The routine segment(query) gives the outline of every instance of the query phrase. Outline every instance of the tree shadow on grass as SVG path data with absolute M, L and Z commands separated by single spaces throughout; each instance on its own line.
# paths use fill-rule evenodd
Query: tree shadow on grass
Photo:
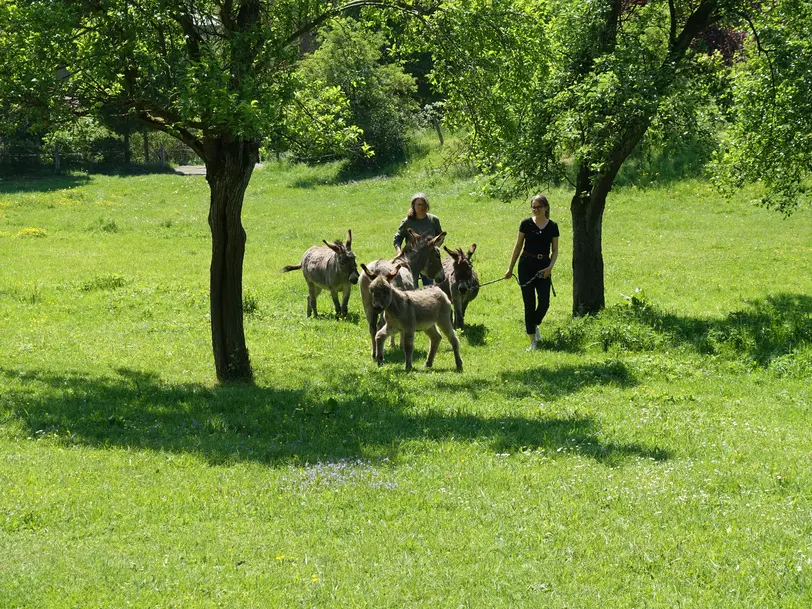
M 483 324 L 473 324 L 467 323 L 463 329 L 457 331 L 467 342 L 471 346 L 482 346 L 485 344 L 488 331 L 486 326 Z
M 467 393 L 475 400 L 484 397 L 487 392 L 497 391 L 501 394 L 514 399 L 531 398 L 554 400 L 579 391 L 591 386 L 606 386 L 629 387 L 638 383 L 635 377 L 621 361 L 612 361 L 573 366 L 550 368 L 542 366 L 534 366 L 521 371 L 502 372 L 498 378 L 494 380 L 461 376 L 453 380 L 437 382 L 439 388 Z
M 89 183 L 91 179 L 87 174 L 44 175 L 34 174 L 30 176 L 0 177 L 0 194 L 11 194 L 31 192 L 50 192 L 75 188 L 83 186 Z
M 613 466 L 634 458 L 668 459 L 668 452 L 632 444 L 606 443 L 599 439 L 597 423 L 589 417 L 539 418 L 514 417 L 490 418 L 471 414 L 421 409 L 414 401 L 413 392 L 398 391 L 399 383 L 410 384 L 415 378 L 394 379 L 389 375 L 370 375 L 359 382 L 358 377 L 342 379 L 335 385 L 342 391 L 332 398 L 302 389 L 296 390 L 254 386 L 206 387 L 194 384 L 165 384 L 156 375 L 122 368 L 116 377 L 96 378 L 80 375 L 60 375 L 42 372 L 18 372 L 0 369 L 0 375 L 8 388 L 0 397 L 0 413 L 9 425 L 16 421 L 28 438 L 54 438 L 64 442 L 95 447 L 127 448 L 195 454 L 213 464 L 251 461 L 270 464 L 332 461 L 341 459 L 386 457 L 396 460 L 402 443 L 418 440 L 484 441 L 498 452 L 535 448 L 559 452 L 574 452 Z
M 647 303 L 636 307 L 627 307 L 624 316 L 643 325 L 653 336 L 664 335 L 671 344 L 686 346 L 702 354 L 731 353 L 736 357 L 764 367 L 776 358 L 812 344 L 812 295 L 780 293 L 748 302 L 745 308 L 730 313 L 723 319 L 710 319 L 681 316 L 663 311 Z M 616 343 L 622 346 L 636 335 L 634 326 L 619 327 L 617 333 L 606 333 L 607 338 L 605 346 Z M 656 345 L 656 340 L 649 340 L 644 336 L 638 341 L 642 344 Z

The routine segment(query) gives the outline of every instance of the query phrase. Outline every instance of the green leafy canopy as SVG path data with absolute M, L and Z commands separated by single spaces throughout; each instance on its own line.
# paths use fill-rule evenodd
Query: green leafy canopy
M 288 136 L 287 108 L 295 102 L 300 83 L 293 71 L 299 59 L 299 37 L 342 9 L 341 5 L 332 1 L 297 0 L 92 0 L 75 2 L 67 0 L 14 0 L 0 8 L 0 51 L 5 58 L 0 62 L 0 101 L 11 115 L 16 111 L 30 115 L 35 108 L 40 121 L 51 121 L 61 115 L 100 113 L 136 118 L 153 128 L 169 132 L 193 147 L 199 147 L 198 137 L 223 135 L 248 140 L 270 134 L 283 142 Z

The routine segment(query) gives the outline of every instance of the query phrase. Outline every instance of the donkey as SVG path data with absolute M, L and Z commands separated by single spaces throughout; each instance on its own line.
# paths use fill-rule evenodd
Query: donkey
M 376 260 L 367 266 L 373 274 L 389 273 L 398 268 L 397 275 L 394 279 L 395 286 L 402 290 L 414 290 L 417 284 L 417 278 L 421 272 L 431 277 L 436 281 L 444 280 L 444 274 L 439 247 L 442 243 L 447 233 L 443 232 L 434 237 L 422 235 L 408 228 L 407 238 L 401 254 L 391 261 L 385 260 Z M 376 360 L 376 346 L 375 337 L 381 322 L 382 309 L 376 309 L 372 303 L 369 288 L 372 279 L 366 274 L 362 274 L 359 283 L 359 287 L 362 303 L 367 321 L 372 344 L 372 358 Z
M 460 356 L 459 341 L 452 324 L 451 315 L 451 302 L 444 292 L 436 286 L 430 286 L 420 290 L 403 291 L 392 285 L 399 272 L 399 264 L 389 273 L 373 273 L 365 265 L 360 264 L 365 276 L 370 280 L 369 289 L 370 299 L 375 310 L 383 310 L 385 323 L 375 335 L 376 360 L 379 366 L 383 366 L 383 349 L 387 336 L 402 333 L 405 356 L 405 369 L 409 372 L 412 368 L 415 331 L 422 331 L 428 335 L 430 342 L 430 348 L 425 365 L 428 369 L 432 366 L 441 338 L 440 330 L 447 337 L 453 348 L 457 372 L 463 372 L 463 362 Z
M 324 289 L 328 289 L 331 294 L 337 317 L 346 317 L 351 289 L 351 285 L 358 283 L 359 273 L 356 263 L 356 257 L 351 248 L 352 242 L 352 232 L 348 229 L 346 244 L 339 240 L 332 243 L 323 240 L 324 245 L 317 245 L 310 248 L 305 252 L 299 265 L 288 265 L 282 268 L 283 273 L 302 268 L 303 275 L 308 287 L 307 308 L 307 317 L 318 316 L 316 303 L 318 294 Z M 340 304 L 338 298 L 339 289 L 342 293 L 343 298 Z
M 445 251 L 451 256 L 443 260 L 445 279 L 437 285 L 449 296 L 453 305 L 454 313 L 454 328 L 464 328 L 464 317 L 468 304 L 477 297 L 479 290 L 478 276 L 473 267 L 471 259 L 478 246 L 474 243 L 465 255 L 462 249 L 451 250 L 444 246 Z

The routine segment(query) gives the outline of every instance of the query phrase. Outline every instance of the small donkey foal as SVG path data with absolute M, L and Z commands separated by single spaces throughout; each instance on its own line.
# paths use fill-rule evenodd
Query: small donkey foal
M 405 357 L 405 367 L 407 371 L 412 369 L 415 331 L 422 331 L 428 335 L 430 342 L 430 347 L 425 367 L 432 366 L 441 338 L 440 330 L 448 338 L 454 352 L 457 372 L 463 372 L 463 362 L 460 356 L 459 341 L 453 327 L 451 313 L 451 302 L 444 292 L 435 286 L 413 291 L 403 291 L 393 286 L 392 282 L 398 274 L 400 264 L 392 272 L 376 274 L 372 273 L 365 265 L 361 264 L 361 268 L 370 280 L 369 289 L 372 305 L 375 310 L 384 312 L 384 324 L 375 335 L 375 355 L 379 366 L 383 364 L 384 344 L 388 336 L 402 332 Z

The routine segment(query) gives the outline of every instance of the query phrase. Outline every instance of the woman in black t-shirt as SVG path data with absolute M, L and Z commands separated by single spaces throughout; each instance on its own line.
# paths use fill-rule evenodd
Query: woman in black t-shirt
M 514 266 L 521 253 L 518 269 L 524 307 L 525 328 L 530 340 L 529 350 L 537 350 L 540 339 L 540 331 L 539 327 L 549 308 L 551 284 L 551 273 L 557 259 L 559 231 L 557 224 L 549 219 L 550 206 L 546 197 L 540 194 L 533 197 L 531 203 L 532 217 L 526 219 L 521 222 L 516 242 L 508 269 L 504 276 L 505 280 L 512 277 Z

